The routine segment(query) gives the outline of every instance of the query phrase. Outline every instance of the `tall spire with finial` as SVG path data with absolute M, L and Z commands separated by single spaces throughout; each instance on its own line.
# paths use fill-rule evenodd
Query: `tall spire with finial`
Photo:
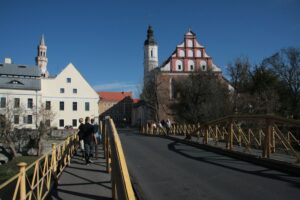
M 154 32 L 152 28 L 149 24 L 147 32 L 147 37 L 144 43 L 144 85 L 147 81 L 150 73 L 154 68 L 158 67 L 158 46 L 156 41 L 155 40 L 154 36 Z
M 47 54 L 46 56 L 47 50 L 47 46 L 45 44 L 44 34 L 43 33 L 40 41 L 40 44 L 38 46 L 38 54 L 36 58 L 36 65 L 40 67 L 41 71 L 41 76 L 46 77 L 48 77 L 47 65 L 48 61 Z

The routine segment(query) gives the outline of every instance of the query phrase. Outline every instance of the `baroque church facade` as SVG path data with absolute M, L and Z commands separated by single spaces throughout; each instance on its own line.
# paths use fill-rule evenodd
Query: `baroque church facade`
M 154 110 L 157 120 L 169 119 L 174 120 L 174 114 L 170 108 L 171 104 L 176 100 L 178 94 L 176 92 L 176 82 L 181 79 L 186 78 L 193 73 L 200 71 L 206 72 L 210 71 L 221 81 L 225 81 L 220 68 L 214 64 L 212 57 L 208 55 L 205 48 L 197 39 L 196 35 L 193 31 L 189 30 L 184 34 L 183 42 L 179 44 L 168 58 L 160 65 L 158 59 L 158 45 L 155 39 L 153 30 L 151 26 L 149 26 L 147 32 L 147 37 L 144 43 L 144 87 L 148 84 L 150 80 L 155 80 L 155 82 L 152 89 L 156 94 L 157 105 L 158 107 L 155 112 Z

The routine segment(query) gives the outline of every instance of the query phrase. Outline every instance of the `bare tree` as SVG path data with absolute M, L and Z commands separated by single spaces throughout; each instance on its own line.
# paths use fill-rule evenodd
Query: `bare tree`
M 249 89 L 250 75 L 251 65 L 248 58 L 246 57 L 239 57 L 233 62 L 235 63 L 230 63 L 228 66 L 228 73 L 229 71 L 231 85 L 233 86 L 234 90 L 233 103 L 234 101 L 234 112 L 245 112 L 245 110 L 248 110 L 251 106 L 250 102 L 246 101 L 249 100 L 249 96 L 247 93 Z
M 1 113 L 0 118 L 0 136 L 9 147 L 11 151 L 12 155 L 13 158 L 17 156 L 17 152 L 15 144 L 15 128 L 21 128 L 22 126 L 23 125 L 19 123 L 19 120 L 24 117 L 25 110 L 22 104 L 20 104 L 20 100 L 14 100 L 17 102 L 12 102 L 10 98 L 8 98 L 6 102 L 6 106 L 5 108 L 1 108 L 0 113 Z
M 282 105 L 282 110 L 284 115 L 287 115 L 292 117 L 298 119 L 300 118 L 300 50 L 296 48 L 291 47 L 289 48 L 281 50 L 270 57 L 263 60 L 262 65 L 269 68 L 273 70 L 275 74 L 279 77 L 281 84 L 281 88 L 278 88 L 280 93 Z
M 51 121 L 55 118 L 56 113 L 55 113 L 50 109 L 52 108 L 47 108 L 44 103 L 41 103 L 39 108 L 38 109 L 38 113 L 34 113 L 36 114 L 37 123 L 38 139 L 38 155 L 41 155 L 43 151 L 43 148 L 46 137 L 48 132 L 50 132 L 51 128 L 50 123 L 51 125 Z
M 158 89 L 161 84 L 161 83 L 159 80 L 158 73 L 159 75 L 158 71 L 154 70 L 150 72 L 150 74 L 146 77 L 146 81 L 144 83 L 144 87 L 140 97 L 141 97 L 141 99 L 145 101 L 146 105 L 150 108 L 153 114 L 153 119 L 156 121 L 160 121 L 159 116 L 159 110 L 161 105 L 159 99 L 158 93 Z

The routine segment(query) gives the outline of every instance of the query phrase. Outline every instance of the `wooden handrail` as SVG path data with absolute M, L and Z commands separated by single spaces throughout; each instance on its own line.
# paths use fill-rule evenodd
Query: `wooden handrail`
M 103 131 L 104 130 L 103 134 L 105 138 L 104 139 L 105 144 L 104 145 L 105 155 L 108 157 L 106 158 L 107 164 L 107 172 L 111 172 L 112 188 L 112 195 L 113 199 L 135 200 L 135 197 L 130 178 L 125 158 L 119 136 L 116 129 L 114 122 L 110 117 L 105 120 Z

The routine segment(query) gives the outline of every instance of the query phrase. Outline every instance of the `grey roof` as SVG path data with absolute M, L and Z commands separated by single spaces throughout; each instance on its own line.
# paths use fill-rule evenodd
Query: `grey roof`
M 17 64 L 7 64 L 3 63 L 5 64 L 0 64 L 0 75 L 6 75 L 19 76 L 23 76 L 40 77 L 41 76 L 41 72 L 39 67 L 37 66 L 32 66 Z
M 0 64 L 0 89 L 13 89 L 34 90 L 41 90 L 41 82 L 40 78 L 41 76 L 41 72 L 38 66 L 32 66 L 16 64 Z
M 32 90 L 41 90 L 41 81 L 40 79 L 32 78 L 28 78 L 10 77 L 0 77 L 0 89 L 15 89 Z

